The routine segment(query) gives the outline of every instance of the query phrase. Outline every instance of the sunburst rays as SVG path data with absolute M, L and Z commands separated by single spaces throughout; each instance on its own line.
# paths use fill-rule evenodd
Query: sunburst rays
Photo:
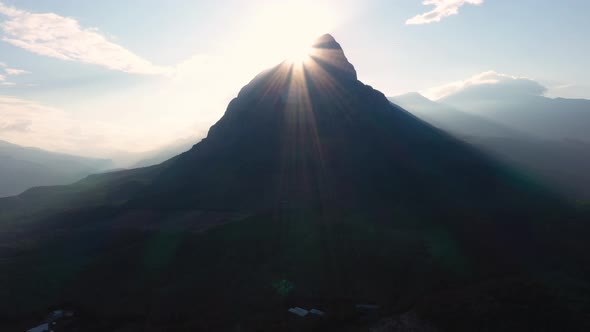
M 322 107 L 322 99 L 327 98 L 334 105 L 333 109 L 321 109 L 323 115 L 347 118 L 346 110 L 348 106 L 349 97 L 338 75 L 340 71 L 345 75 L 350 75 L 349 68 L 355 69 L 347 61 L 341 49 L 330 50 L 315 47 L 308 51 L 304 60 L 296 61 L 287 61 L 283 71 L 288 69 L 288 74 L 280 74 L 288 81 L 276 85 L 283 85 L 286 89 L 282 93 L 282 108 L 283 118 L 281 144 L 281 178 L 279 192 L 284 193 L 292 193 L 295 189 L 298 195 L 307 196 L 313 199 L 319 198 L 322 204 L 330 200 L 333 195 L 330 190 L 327 168 L 328 154 L 326 142 L 322 141 L 323 134 L 318 124 L 318 107 Z M 297 199 L 305 201 L 307 197 L 297 197 Z

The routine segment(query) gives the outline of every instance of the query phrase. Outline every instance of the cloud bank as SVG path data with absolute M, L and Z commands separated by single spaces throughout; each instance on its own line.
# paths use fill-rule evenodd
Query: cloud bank
M 0 24 L 0 29 L 3 33 L 2 40 L 13 45 L 24 49 L 36 54 L 64 60 L 96 65 L 109 69 L 134 74 L 165 74 L 171 72 L 171 68 L 157 66 L 119 45 L 110 41 L 95 28 L 83 28 L 77 20 L 52 13 L 37 14 L 11 7 L 0 2 L 0 14 L 9 18 Z
M 479 5 L 483 4 L 485 0 L 426 0 L 422 3 L 425 5 L 432 5 L 436 7 L 428 12 L 414 16 L 406 21 L 406 25 L 415 25 L 426 24 L 436 22 L 440 22 L 444 18 L 450 16 L 459 14 L 459 8 L 466 4 Z
M 547 89 L 539 83 L 527 78 L 519 77 L 498 73 L 494 71 L 487 71 L 473 76 L 465 80 L 454 82 L 437 87 L 429 89 L 423 92 L 424 95 L 433 100 L 438 100 L 446 98 L 450 96 L 459 94 L 470 89 L 486 87 L 494 90 L 494 95 L 535 95 L 537 96 L 544 95 Z

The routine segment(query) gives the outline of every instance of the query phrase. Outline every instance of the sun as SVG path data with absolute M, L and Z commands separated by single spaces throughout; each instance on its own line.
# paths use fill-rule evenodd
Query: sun
M 311 55 L 313 55 L 313 48 L 310 46 L 313 40 L 308 41 L 305 45 L 295 45 L 286 49 L 285 50 L 285 60 L 290 63 L 297 64 L 303 63 L 304 64 L 309 61 Z
M 303 0 L 295 1 L 286 1 L 267 3 L 257 9 L 248 26 L 249 33 L 246 41 L 248 46 L 256 55 L 266 63 L 271 64 L 286 61 L 297 63 L 305 63 L 313 53 L 312 45 L 315 39 L 324 34 L 332 31 L 337 23 L 335 15 L 336 11 L 320 4 L 316 1 Z

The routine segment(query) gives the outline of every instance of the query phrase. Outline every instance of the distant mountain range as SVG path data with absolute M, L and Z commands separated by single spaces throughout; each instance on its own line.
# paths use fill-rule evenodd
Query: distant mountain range
M 540 95 L 520 93 L 518 89 L 490 84 L 485 84 L 469 87 L 457 93 L 449 95 L 438 102 L 481 117 L 512 129 L 519 130 L 538 138 L 549 140 L 572 140 L 590 143 L 590 100 L 579 99 L 549 98 Z
M 487 118 L 483 115 L 476 112 L 469 112 L 453 106 L 433 101 L 425 97 L 418 93 L 409 93 L 402 95 L 388 98 L 394 103 L 406 109 L 423 120 L 458 137 L 480 136 L 487 137 L 498 137 L 527 138 L 531 136 L 524 131 L 507 126 Z
M 590 199 L 590 176 L 587 170 L 590 169 L 590 100 L 554 99 L 526 94 L 520 94 L 491 84 L 468 88 L 456 94 L 451 95 L 437 102 L 432 101 L 417 93 L 412 93 L 390 98 L 391 101 L 403 107 L 425 121 L 462 139 L 529 174 L 546 182 L 546 184 L 573 199 Z
M 83 157 L 46 151 L 37 148 L 25 147 L 6 142 L 0 140 L 0 197 L 14 196 L 32 188 L 39 187 L 71 184 L 92 174 L 124 170 L 130 168 L 138 168 L 151 166 L 159 164 L 177 155 L 189 150 L 197 139 L 197 135 L 193 138 L 187 138 L 178 140 L 155 150 L 132 154 L 126 154 L 124 161 L 114 162 L 108 159 L 103 159 Z
M 87 158 L 51 152 L 35 148 L 23 147 L 0 140 L 0 197 L 20 194 L 27 189 L 38 186 L 46 186 L 70 184 L 81 179 L 90 174 L 97 173 L 112 167 L 111 160 Z
M 210 129 L 207 137 L 183 153 L 155 166 L 91 176 L 70 186 L 35 188 L 17 196 L 0 200 L 0 297 L 11 301 L 0 301 L 0 325 L 28 322 L 48 308 L 66 306 L 81 313 L 77 328 L 83 331 L 364 331 L 400 317 L 411 317 L 430 330 L 453 331 L 584 331 L 590 329 L 590 294 L 586 281 L 590 276 L 587 215 L 530 178 L 394 104 L 380 92 L 362 83 L 338 42 L 328 34 L 315 41 L 311 55 L 304 63 L 284 62 L 258 75 L 230 102 L 223 117 Z M 292 307 L 319 308 L 326 316 L 300 319 L 287 311 Z M 496 124 L 484 123 L 481 128 L 495 132 Z M 478 117 L 466 116 L 465 123 L 475 123 Z

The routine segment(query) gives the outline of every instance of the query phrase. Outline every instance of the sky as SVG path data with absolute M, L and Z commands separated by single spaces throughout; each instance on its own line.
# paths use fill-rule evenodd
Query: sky
M 474 84 L 499 84 L 511 80 L 527 80 L 548 97 L 590 98 L 590 46 L 588 42 L 590 2 L 583 0 L 306 0 L 293 1 L 237 0 L 204 1 L 196 0 L 100 0 L 0 0 L 0 139 L 22 145 L 87 156 L 120 159 L 127 155 L 152 150 L 189 137 L 203 138 L 209 127 L 222 116 L 229 101 L 260 71 L 307 50 L 315 37 L 329 32 L 340 42 L 350 62 L 354 64 L 361 80 L 390 96 L 417 91 L 435 100 Z

